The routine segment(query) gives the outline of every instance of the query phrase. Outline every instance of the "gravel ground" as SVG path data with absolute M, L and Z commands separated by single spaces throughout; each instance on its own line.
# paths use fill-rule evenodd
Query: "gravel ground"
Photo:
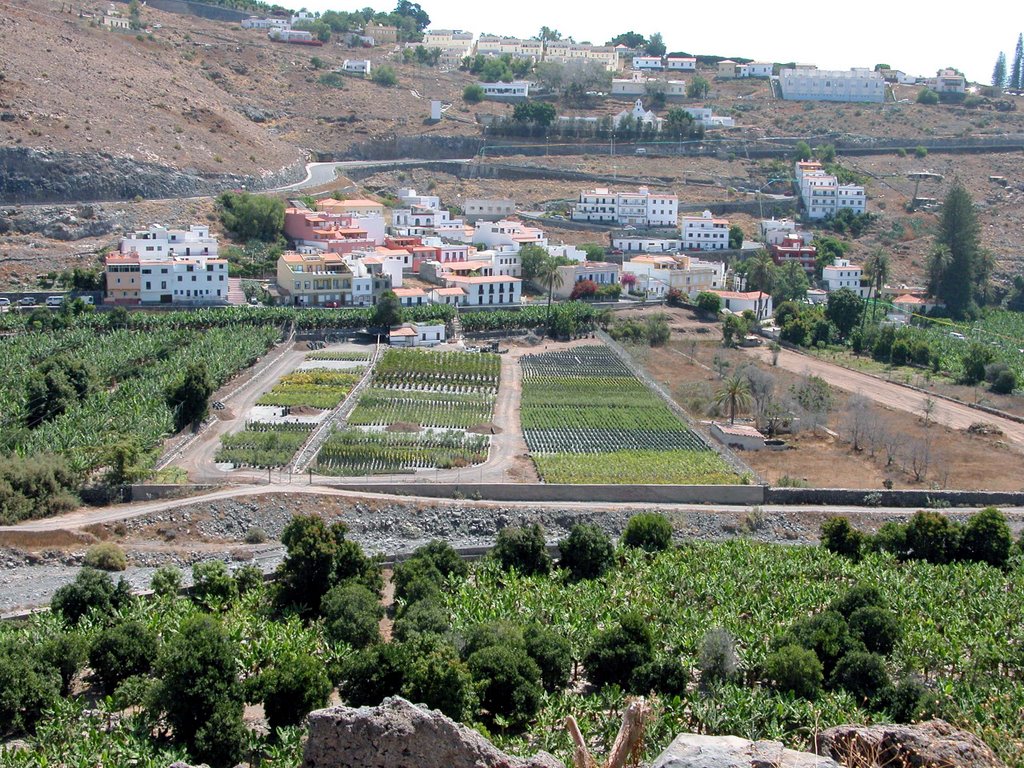
M 350 536 L 370 554 L 401 555 L 432 539 L 444 539 L 457 548 L 489 546 L 503 527 L 539 523 L 552 544 L 560 540 L 578 522 L 594 523 L 616 538 L 630 517 L 645 507 L 561 507 L 557 505 L 510 505 L 469 501 L 408 503 L 356 502 L 336 497 L 298 495 L 267 498 L 256 496 L 201 504 L 143 516 L 90 529 L 99 538 L 119 541 L 129 554 L 129 568 L 121 575 L 139 590 L 147 587 L 155 568 L 169 563 L 185 569 L 186 584 L 192 564 L 209 559 L 223 559 L 233 567 L 255 562 L 266 571 L 274 570 L 285 552 L 278 542 L 285 525 L 296 514 L 320 514 L 329 524 L 340 521 L 349 526 Z M 756 507 L 746 512 L 659 510 L 671 517 L 678 539 L 722 540 L 742 536 L 765 542 L 800 544 L 816 543 L 820 525 L 828 513 L 811 510 L 763 511 Z M 74 579 L 82 563 L 85 547 L 74 549 L 51 549 L 34 552 L 0 548 L 0 613 L 45 604 L 58 587 Z M 851 517 L 854 526 L 873 529 L 889 520 L 900 519 L 912 513 L 912 509 L 904 513 L 866 512 Z M 245 544 L 246 534 L 257 528 L 266 534 L 266 544 Z M 1011 518 L 1011 525 L 1016 529 L 1022 521 Z M 966 516 L 952 514 L 955 520 Z

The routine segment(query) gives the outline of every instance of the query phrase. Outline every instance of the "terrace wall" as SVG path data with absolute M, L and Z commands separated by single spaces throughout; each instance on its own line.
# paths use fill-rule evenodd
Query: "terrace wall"
M 785 488 L 765 487 L 765 503 L 781 505 L 840 505 L 865 506 L 865 496 L 870 496 L 877 506 L 927 509 L 937 501 L 948 503 L 951 507 L 1024 506 L 1024 492 L 1009 492 L 954 490 L 895 490 L 804 488 Z

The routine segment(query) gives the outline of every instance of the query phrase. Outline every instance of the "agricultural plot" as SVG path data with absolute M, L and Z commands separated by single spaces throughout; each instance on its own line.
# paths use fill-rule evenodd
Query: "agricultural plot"
M 523 379 L 521 422 L 529 451 L 543 480 L 554 483 L 636 483 L 667 484 L 738 483 L 740 478 L 702 438 L 687 427 L 617 356 L 605 347 L 593 345 L 522 357 Z
M 396 433 L 351 429 L 334 433 L 326 440 L 317 457 L 317 471 L 322 474 L 347 476 L 402 473 L 417 469 L 437 468 L 446 469 L 481 463 L 487 459 L 489 440 L 486 436 L 468 435 L 459 431 L 428 431 L 418 434 Z
M 990 346 L 998 361 L 1003 362 L 1016 373 L 1019 382 L 1024 380 L 1024 313 L 1001 310 L 990 310 L 980 319 L 972 323 L 956 323 L 943 319 L 934 320 L 925 328 L 912 326 L 907 329 L 907 333 L 924 337 L 934 351 L 938 352 L 942 361 L 942 367 L 955 376 L 963 374 L 962 358 L 972 343 L 978 343 Z M 963 340 L 950 335 L 954 332 L 963 335 Z
M 282 377 L 274 387 L 257 401 L 257 405 L 265 405 L 289 407 L 307 406 L 326 410 L 336 407 L 359 381 L 361 374 L 359 370 L 342 372 L 316 369 L 292 373 Z
M 368 363 L 373 353 L 368 352 L 333 351 L 316 351 L 306 355 L 306 361 L 332 361 L 361 362 Z
M 466 435 L 463 430 L 491 423 L 500 374 L 500 357 L 492 354 L 391 349 L 384 354 L 375 367 L 372 386 L 363 393 L 348 420 L 348 426 L 374 429 L 351 429 L 332 435 L 322 448 L 318 460 L 318 468 L 324 473 L 353 475 L 402 472 L 416 469 L 466 466 L 486 460 L 489 444 L 488 437 Z M 425 433 L 382 431 L 397 425 L 403 430 L 427 428 Z
M 220 463 L 230 463 L 238 466 L 262 468 L 283 466 L 289 463 L 297 450 L 307 439 L 314 425 L 306 423 L 268 424 L 256 422 L 249 422 L 243 431 L 223 437 L 215 460 Z

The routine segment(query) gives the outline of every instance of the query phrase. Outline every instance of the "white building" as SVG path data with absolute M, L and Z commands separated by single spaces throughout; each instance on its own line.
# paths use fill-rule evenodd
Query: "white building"
M 711 108 L 693 107 L 688 106 L 681 108 L 697 123 L 707 128 L 720 127 L 735 127 L 735 122 L 734 118 L 730 117 L 714 115 Z
M 814 220 L 827 218 L 835 215 L 839 210 L 848 209 L 857 215 L 866 211 L 866 196 L 863 186 L 852 184 L 841 185 L 835 176 L 825 172 L 820 163 L 809 161 L 798 161 L 795 165 L 795 176 L 807 217 Z
M 391 346 L 416 347 L 426 347 L 435 346 L 444 342 L 446 337 L 444 324 L 437 324 L 417 323 L 413 322 L 404 324 L 391 330 L 389 334 L 389 342 Z
M 463 213 L 466 220 L 471 223 L 481 219 L 502 219 L 515 214 L 516 208 L 515 200 L 509 199 L 491 199 L 471 198 L 466 200 L 463 206 Z
M 466 306 L 499 305 L 515 305 L 521 303 L 522 282 L 520 278 L 507 276 L 491 275 L 493 276 L 465 276 L 451 277 L 446 280 L 448 287 L 457 287 L 462 289 L 465 295 L 462 304 Z
M 726 268 L 724 262 L 706 261 L 690 256 L 644 255 L 623 262 L 622 270 L 623 274 L 632 274 L 635 278 L 635 291 L 645 291 L 650 295 L 660 297 L 665 295 L 671 290 L 678 290 L 692 298 L 702 291 L 722 290 L 725 286 Z
M 774 71 L 774 64 L 770 62 L 752 62 L 747 64 L 737 66 L 737 77 L 744 78 L 768 78 L 772 76 Z
M 635 56 L 632 60 L 632 68 L 635 70 L 660 70 L 664 69 L 663 59 L 659 56 Z
M 588 280 L 601 287 L 619 285 L 621 268 L 618 264 L 604 262 L 583 262 L 570 265 L 564 265 L 557 268 L 561 279 L 553 287 L 552 294 L 555 299 L 565 299 L 569 298 L 576 284 Z
M 572 220 L 624 226 L 653 227 L 675 227 L 678 223 L 678 196 L 665 193 L 651 193 L 647 187 L 640 187 L 637 193 L 621 192 L 613 192 L 606 188 L 600 188 L 580 193 L 578 202 L 574 205 L 571 216 Z
M 683 241 L 679 238 L 654 238 L 631 234 L 621 234 L 617 233 L 612 236 L 612 247 L 626 254 L 635 253 L 661 254 L 666 253 L 677 253 L 683 250 Z
M 848 259 L 836 258 L 833 265 L 825 266 L 822 271 L 822 280 L 827 291 L 831 292 L 843 288 L 848 288 L 861 298 L 867 298 L 868 288 L 861 285 L 863 274 L 862 267 L 851 263 Z
M 472 242 L 482 244 L 488 248 L 500 251 L 510 251 L 516 254 L 523 245 L 536 245 L 542 247 L 547 247 L 547 239 L 543 231 L 539 228 L 526 226 L 518 221 L 503 219 L 495 222 L 479 221 L 475 226 Z
M 937 93 L 965 93 L 966 89 L 966 80 L 963 75 L 952 69 L 944 69 L 938 71 L 935 79 L 928 82 Z
M 716 290 L 711 292 L 719 296 L 722 300 L 723 308 L 735 314 L 739 314 L 748 310 L 754 313 L 756 318 L 760 321 L 772 317 L 773 313 L 772 299 L 771 295 L 760 291 L 742 292 Z
M 291 24 L 290 19 L 272 18 L 265 18 L 251 17 L 241 22 L 242 28 L 253 29 L 289 29 Z
M 759 224 L 760 239 L 768 246 L 781 245 L 787 238 L 795 236 L 800 237 L 804 245 L 808 245 L 813 241 L 814 233 L 807 230 L 800 230 L 798 225 L 792 218 L 761 220 Z
M 631 118 L 639 125 L 651 126 L 660 129 L 663 120 L 656 115 L 653 111 L 644 109 L 643 104 L 641 99 L 636 99 L 633 109 L 625 110 L 612 117 L 613 125 L 618 126 L 627 118 Z
M 433 210 L 437 210 L 441 208 L 441 201 L 439 196 L 418 194 L 414 188 L 400 188 L 397 192 L 397 199 L 405 206 L 410 207 L 417 206 Z
M 667 80 L 663 78 L 649 78 L 641 71 L 635 71 L 627 78 L 613 78 L 611 94 L 614 97 L 622 97 L 635 98 L 647 95 L 649 89 L 656 89 L 664 93 L 665 97 L 673 97 L 684 98 L 686 94 L 686 83 L 682 80 Z
M 479 83 L 485 97 L 495 98 L 524 99 L 528 98 L 531 84 L 526 81 L 513 81 L 509 83 Z
M 795 68 L 782 68 L 778 80 L 784 99 L 851 102 L 884 102 L 886 95 L 886 83 L 880 73 L 866 68 L 856 68 L 846 71 L 820 70 L 812 66 L 802 66 Z
M 176 257 L 161 259 L 153 259 L 140 255 L 140 303 L 145 304 L 187 304 L 226 301 L 228 265 L 226 260 L 214 258 L 197 257 Z
M 275 28 L 268 31 L 268 38 L 275 41 L 284 42 L 288 42 L 309 43 L 319 45 L 319 41 L 314 43 L 314 38 L 311 32 L 306 30 L 298 30 L 287 28 Z
M 371 76 L 371 67 L 372 65 L 370 60 L 351 60 L 345 59 L 340 70 L 349 73 L 356 74 L 360 74 L 366 77 Z
M 692 57 L 667 57 L 666 62 L 666 69 L 677 71 L 696 71 L 696 58 Z
M 587 260 L 587 253 L 573 245 L 563 243 L 559 245 L 548 245 L 546 249 L 549 255 L 555 258 L 560 258 L 579 263 L 581 263 Z
M 120 248 L 121 254 L 136 253 L 148 257 L 202 256 L 207 257 L 217 257 L 219 249 L 217 238 L 210 235 L 209 226 L 191 225 L 188 230 L 172 229 L 159 225 L 155 225 L 144 231 L 137 231 L 121 240 Z
M 710 211 L 706 210 L 698 217 L 689 216 L 681 218 L 680 224 L 684 250 L 726 250 L 729 246 L 729 224 L 728 220 L 713 217 Z

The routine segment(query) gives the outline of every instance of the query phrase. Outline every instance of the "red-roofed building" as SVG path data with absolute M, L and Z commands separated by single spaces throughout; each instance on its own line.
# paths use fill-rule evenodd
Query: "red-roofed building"
M 768 248 L 772 258 L 776 265 L 781 266 L 788 262 L 793 261 L 797 262 L 803 267 L 809 278 L 813 278 L 816 272 L 817 250 L 815 246 L 806 243 L 803 238 L 798 235 L 786 235 L 780 244 L 772 245 Z

